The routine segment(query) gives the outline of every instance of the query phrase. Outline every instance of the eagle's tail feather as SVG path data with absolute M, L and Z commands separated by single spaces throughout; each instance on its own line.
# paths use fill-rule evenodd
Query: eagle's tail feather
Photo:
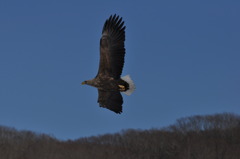
M 120 78 L 125 81 L 129 84 L 129 89 L 126 91 L 122 93 L 124 93 L 128 95 L 131 95 L 136 88 L 134 84 L 134 83 L 130 77 L 130 75 L 126 75 L 126 76 Z

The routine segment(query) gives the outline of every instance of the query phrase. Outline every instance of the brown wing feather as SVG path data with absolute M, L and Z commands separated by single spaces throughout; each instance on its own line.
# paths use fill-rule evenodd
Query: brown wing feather
M 120 92 L 113 92 L 103 91 L 98 89 L 98 102 L 101 108 L 102 107 L 103 107 L 120 114 L 122 111 L 122 107 L 123 101 L 122 94 L 121 96 Z
M 119 79 L 123 69 L 125 52 L 124 44 L 125 38 L 125 30 L 124 21 L 115 14 L 114 16 L 110 16 L 110 18 L 106 20 L 102 32 L 102 36 L 100 42 L 100 62 L 99 66 L 98 75 L 107 75 L 112 77 L 116 79 Z

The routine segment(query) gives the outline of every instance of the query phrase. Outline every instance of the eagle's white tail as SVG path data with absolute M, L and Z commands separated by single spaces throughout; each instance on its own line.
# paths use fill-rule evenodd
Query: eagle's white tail
M 126 75 L 126 76 L 120 78 L 125 81 L 129 84 L 129 89 L 126 91 L 122 93 L 124 93 L 128 95 L 131 95 L 134 90 L 135 90 L 135 86 L 131 78 L 130 79 L 130 75 Z

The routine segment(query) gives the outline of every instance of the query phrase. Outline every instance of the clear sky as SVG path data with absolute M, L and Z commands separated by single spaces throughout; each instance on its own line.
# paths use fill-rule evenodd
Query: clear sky
M 49 134 L 63 140 L 115 132 L 129 128 L 140 129 L 159 128 L 172 124 L 179 118 L 194 115 L 201 115 L 228 112 L 240 114 L 240 10 L 240 0 L 218 0 L 214 1 L 210 0 L 192 1 L 193 0 L 137 1 L 124 0 L 118 1 L 110 1 L 46 0 L 37 1 L 27 0 L 0 0 L 0 125 L 14 127 L 20 130 L 24 129 Z M 123 75 L 130 74 L 136 85 L 136 91 L 130 96 L 124 95 L 123 113 L 119 115 L 98 106 L 97 99 L 97 90 L 91 87 L 79 85 L 82 81 L 95 77 L 99 63 L 99 41 L 103 24 L 108 17 L 115 13 L 123 17 L 126 25 L 126 55 Z

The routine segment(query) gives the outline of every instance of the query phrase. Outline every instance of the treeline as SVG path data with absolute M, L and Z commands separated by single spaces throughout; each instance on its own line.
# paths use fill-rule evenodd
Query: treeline
M 82 138 L 75 140 L 61 141 L 51 136 L 43 134 L 38 134 L 28 131 L 17 131 L 16 129 L 0 126 L 0 158 L 3 159 L 91 159 L 95 158 L 104 159 L 182 159 L 240 159 L 240 116 L 235 114 L 228 113 L 224 113 L 220 114 L 201 116 L 195 116 L 183 118 L 176 121 L 176 123 L 165 128 L 145 130 L 135 130 L 131 129 L 122 131 L 118 133 Z

